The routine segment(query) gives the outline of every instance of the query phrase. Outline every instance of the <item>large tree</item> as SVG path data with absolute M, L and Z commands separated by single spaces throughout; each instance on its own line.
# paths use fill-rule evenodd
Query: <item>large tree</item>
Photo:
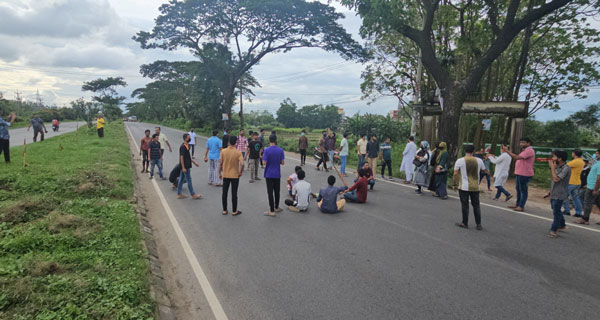
M 233 64 L 227 75 L 227 89 L 223 94 L 223 111 L 230 114 L 235 98 L 235 93 L 241 79 L 268 54 L 276 52 L 286 52 L 296 48 L 307 47 L 315 47 L 330 51 L 339 52 L 345 59 L 358 58 L 364 56 L 364 50 L 346 31 L 337 21 L 343 17 L 342 13 L 337 13 L 333 7 L 317 2 L 308 2 L 304 0 L 192 0 L 182 1 L 172 0 L 159 8 L 161 14 L 156 18 L 154 27 L 151 32 L 141 31 L 133 39 L 139 42 L 144 49 L 159 48 L 170 50 L 181 48 L 189 48 L 198 59 L 203 60 L 206 43 L 218 43 L 226 45 L 232 53 Z
M 575 12 L 589 7 L 591 2 L 597 7 L 597 0 L 553 0 L 549 1 L 531 0 L 504 0 L 500 1 L 482 0 L 412 0 L 400 1 L 378 0 L 340 0 L 347 6 L 355 9 L 363 19 L 362 33 L 366 36 L 379 36 L 386 33 L 393 32 L 405 37 L 418 46 L 424 67 L 439 88 L 443 107 L 439 130 L 439 138 L 447 141 L 452 155 L 456 155 L 458 141 L 459 121 L 463 104 L 470 96 L 481 95 L 482 80 L 493 64 L 509 47 L 515 38 L 525 30 L 525 35 L 542 19 L 570 12 Z M 476 53 L 467 59 L 463 59 L 460 54 L 466 47 Z M 465 23 L 474 13 L 476 18 L 470 26 Z M 512 63 L 516 65 L 528 64 L 524 58 Z
M 121 104 L 126 98 L 123 96 L 118 95 L 116 88 L 121 86 L 123 87 L 127 86 L 127 84 L 122 77 L 109 77 L 104 79 L 102 78 L 86 82 L 82 86 L 82 91 L 88 91 L 98 94 L 92 97 L 92 99 L 97 102 L 102 104 L 102 108 L 107 118 L 114 120 L 121 117 L 122 113 Z

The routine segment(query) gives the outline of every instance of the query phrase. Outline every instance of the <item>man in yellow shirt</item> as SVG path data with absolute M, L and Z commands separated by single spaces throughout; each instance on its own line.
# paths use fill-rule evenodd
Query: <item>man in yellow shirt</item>
M 102 113 L 99 113 L 97 119 L 97 130 L 99 138 L 103 138 L 104 136 L 104 132 L 105 120 L 103 117 Z
M 568 187 L 568 193 L 572 200 L 575 211 L 575 217 L 582 217 L 582 204 L 581 199 L 579 196 L 579 191 L 581 184 L 581 180 L 580 176 L 582 171 L 585 166 L 585 162 L 582 158 L 583 153 L 582 150 L 576 149 L 572 152 L 572 160 L 566 164 L 571 168 L 571 174 Z M 570 205 L 569 201 L 564 201 L 564 215 L 570 215 Z
M 239 184 L 239 180 L 242 175 L 244 168 L 244 158 L 240 150 L 238 150 L 236 146 L 238 137 L 234 135 L 228 135 L 228 147 L 221 151 L 221 155 L 219 169 L 219 179 L 223 179 L 222 201 L 223 209 L 222 214 L 227 216 L 227 205 L 228 191 L 230 184 L 232 191 L 232 215 L 237 216 L 243 212 L 237 209 L 237 199 L 238 201 L 237 193 Z

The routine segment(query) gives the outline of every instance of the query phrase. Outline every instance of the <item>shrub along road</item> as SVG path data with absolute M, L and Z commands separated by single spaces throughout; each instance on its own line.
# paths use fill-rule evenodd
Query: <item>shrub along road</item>
M 201 165 L 192 169 L 195 190 L 205 196 L 203 200 L 178 200 L 168 181 L 156 181 L 225 313 L 231 319 L 396 319 L 401 318 L 420 319 L 503 319 L 512 318 L 545 319 L 549 318 L 596 319 L 600 308 L 600 279 L 598 272 L 600 229 L 596 225 L 586 228 L 573 227 L 557 239 L 546 238 L 551 218 L 550 209 L 522 214 L 489 205 L 482 206 L 483 231 L 458 229 L 453 223 L 460 220 L 460 203 L 454 198 L 443 202 L 428 195 L 416 196 L 412 189 L 398 184 L 378 181 L 366 204 L 348 204 L 343 213 L 334 215 L 321 214 L 313 202 L 308 213 L 295 213 L 285 210 L 275 218 L 264 217 L 267 206 L 265 181 L 248 184 L 249 175 L 246 171 L 240 181 L 239 207 L 244 213 L 239 217 L 221 216 L 221 189 L 207 185 L 207 166 L 202 160 L 205 140 L 201 138 L 195 156 Z M 165 152 L 165 174 L 177 163 L 182 131 L 162 127 L 173 147 L 173 153 Z M 326 184 L 327 173 L 315 171 L 310 164 L 306 169 L 314 193 Z M 155 125 L 143 123 L 127 123 L 137 143 L 145 129 L 152 129 Z M 287 176 L 299 162 L 288 157 L 282 171 Z M 286 187 L 282 185 L 282 200 Z

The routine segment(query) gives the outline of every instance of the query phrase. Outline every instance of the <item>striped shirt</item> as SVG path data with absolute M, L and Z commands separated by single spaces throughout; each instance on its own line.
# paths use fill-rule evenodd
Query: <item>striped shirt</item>
M 242 136 L 238 136 L 237 143 L 236 147 L 238 151 L 242 152 L 246 152 L 246 151 L 248 147 L 248 139 Z

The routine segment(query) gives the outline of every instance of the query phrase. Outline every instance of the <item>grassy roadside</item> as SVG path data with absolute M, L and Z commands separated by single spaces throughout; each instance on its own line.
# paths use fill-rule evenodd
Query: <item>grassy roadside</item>
M 134 209 L 131 203 L 133 188 L 128 141 L 122 123 L 109 123 L 105 130 L 105 138 L 101 140 L 85 127 L 79 129 L 75 143 L 75 133 L 68 133 L 40 143 L 27 145 L 26 168 L 22 161 L 23 147 L 11 147 L 12 165 L 0 164 L 0 319 L 148 319 L 152 315 L 153 303 L 149 293 L 149 268 L 141 242 L 142 238 Z

